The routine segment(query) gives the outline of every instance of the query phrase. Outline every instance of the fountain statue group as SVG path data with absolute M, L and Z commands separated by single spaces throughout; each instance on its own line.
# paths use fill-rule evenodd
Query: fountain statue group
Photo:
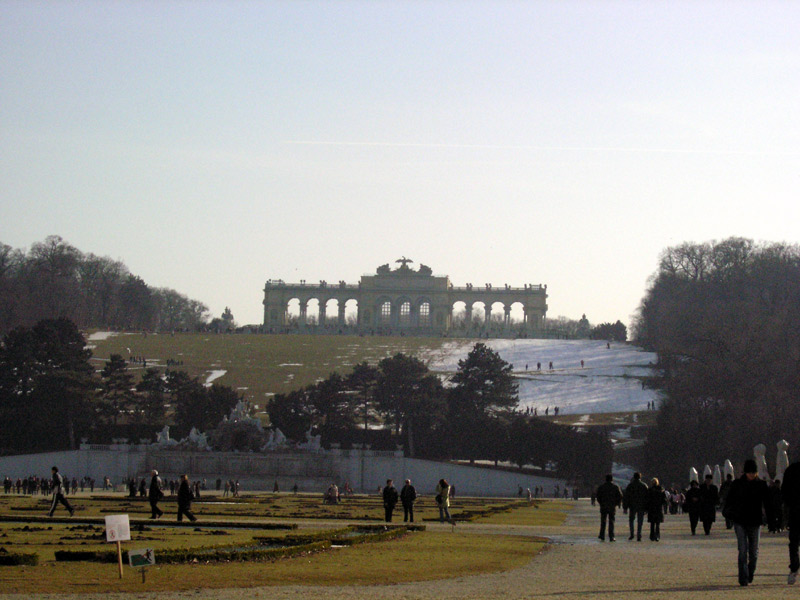
M 305 434 L 305 441 L 292 444 L 278 427 L 269 430 L 266 441 L 260 451 L 267 451 L 291 448 L 314 452 L 322 452 L 321 435 L 312 435 L 311 427 Z M 166 424 L 163 429 L 156 434 L 156 445 L 165 448 L 188 449 L 207 451 L 212 450 L 206 434 L 193 427 L 187 437 L 179 441 L 170 437 L 170 427 Z M 247 426 L 255 427 L 258 431 L 263 432 L 263 425 L 259 419 L 250 415 L 248 408 L 242 399 L 237 404 L 231 411 L 230 415 L 224 417 L 220 425 L 230 423 L 241 423 Z

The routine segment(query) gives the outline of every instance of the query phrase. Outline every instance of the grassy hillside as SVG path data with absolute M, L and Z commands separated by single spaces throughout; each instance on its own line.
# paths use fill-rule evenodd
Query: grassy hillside
M 175 367 L 203 380 L 216 371 L 226 371 L 214 381 L 237 389 L 245 395 L 246 399 L 262 408 L 268 396 L 275 393 L 282 393 L 313 383 L 335 371 L 346 374 L 354 364 L 364 360 L 373 363 L 399 352 L 432 357 L 441 347 L 444 340 L 436 338 L 285 335 L 238 334 L 234 335 L 189 333 L 179 334 L 122 334 L 90 340 L 98 370 L 113 352 L 124 357 L 139 356 L 146 358 L 147 366 L 165 367 L 168 359 L 184 363 Z M 144 371 L 141 364 L 130 364 L 134 373 Z

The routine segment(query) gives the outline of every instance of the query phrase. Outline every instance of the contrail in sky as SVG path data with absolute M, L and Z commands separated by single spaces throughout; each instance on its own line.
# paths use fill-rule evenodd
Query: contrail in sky
M 800 155 L 798 152 L 767 152 L 732 150 L 691 149 L 681 148 L 670 149 L 666 148 L 618 147 L 588 146 L 555 146 L 509 145 L 475 144 L 395 142 L 340 141 L 289 140 L 284 143 L 293 145 L 322 146 L 379 147 L 416 148 L 442 148 L 465 149 L 552 151 L 595 152 L 646 153 L 677 154 L 756 156 L 784 156 L 788 157 Z

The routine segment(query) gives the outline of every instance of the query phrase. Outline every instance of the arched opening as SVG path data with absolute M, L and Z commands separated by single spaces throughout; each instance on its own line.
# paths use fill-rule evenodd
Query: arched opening
M 482 327 L 485 322 L 485 304 L 482 300 L 473 304 L 471 313 L 471 317 L 470 322 L 473 327 Z
M 452 305 L 451 328 L 456 329 L 464 329 L 467 322 L 466 315 L 466 303 L 462 301 L 457 301 Z
M 300 302 L 298 298 L 292 298 L 287 304 L 287 324 L 294 326 L 298 326 L 297 325 L 299 321 L 300 309 Z
M 418 316 L 419 326 L 423 328 L 431 327 L 431 304 L 428 300 L 424 300 L 419 303 Z
M 319 309 L 319 299 L 313 298 L 307 302 L 306 307 L 306 324 L 311 325 L 318 325 Z
M 517 330 L 524 330 L 524 305 L 520 302 L 514 302 L 511 306 L 511 310 L 510 315 L 511 325 L 512 329 Z
M 329 299 L 325 304 L 326 318 L 325 325 L 330 326 L 339 326 L 342 325 L 338 322 L 339 318 L 339 301 L 336 299 Z
M 345 302 L 345 324 L 348 326 L 355 327 L 358 323 L 358 302 L 354 299 L 350 299 Z
M 383 326 L 391 325 L 391 315 L 392 303 L 388 300 L 384 300 L 379 303 L 378 312 L 378 323 Z
M 496 301 L 490 305 L 490 325 L 492 329 L 501 330 L 505 328 L 505 306 L 502 302 Z
M 404 327 L 409 327 L 411 324 L 411 304 L 410 300 L 404 299 L 399 301 L 398 322 L 399 326 Z

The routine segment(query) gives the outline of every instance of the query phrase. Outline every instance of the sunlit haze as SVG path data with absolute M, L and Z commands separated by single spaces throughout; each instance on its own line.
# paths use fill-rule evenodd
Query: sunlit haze
M 399 1 L 327 2 L 44 2 L 4 0 L 0 6 L 0 242 L 22 249 L 55 233 L 82 251 L 119 259 L 151 286 L 172 288 L 206 303 L 216 317 L 229 305 L 238 323 L 262 323 L 262 289 L 267 278 L 357 283 L 360 276 L 404 255 L 459 284 L 548 284 L 548 316 L 630 322 L 665 246 L 738 236 L 764 241 L 798 242 L 800 135 L 800 2 Z

